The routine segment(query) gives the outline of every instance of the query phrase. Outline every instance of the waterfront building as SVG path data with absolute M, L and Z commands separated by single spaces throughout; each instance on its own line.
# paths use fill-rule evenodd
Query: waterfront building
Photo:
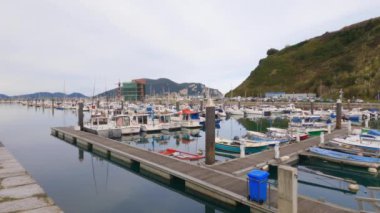
M 135 79 L 137 80 L 133 80 L 130 82 L 123 82 L 122 87 L 122 94 L 124 98 L 125 101 L 141 101 L 145 99 L 145 89 L 146 81 L 143 79 Z

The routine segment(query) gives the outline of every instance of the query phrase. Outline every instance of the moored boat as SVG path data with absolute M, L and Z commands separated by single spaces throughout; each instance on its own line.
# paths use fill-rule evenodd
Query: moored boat
M 179 159 L 184 160 L 189 160 L 191 161 L 203 159 L 206 156 L 195 154 L 189 153 L 181 151 L 174 149 L 169 148 L 163 151 L 161 151 L 158 153 L 168 156 L 172 156 Z

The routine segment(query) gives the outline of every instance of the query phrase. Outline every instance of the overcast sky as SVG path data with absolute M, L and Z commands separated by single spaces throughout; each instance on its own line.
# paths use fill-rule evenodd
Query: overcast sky
M 91 96 L 95 84 L 95 94 L 114 87 L 118 81 L 129 81 L 136 78 L 154 78 L 166 77 L 178 82 L 199 82 L 220 90 L 224 93 L 241 83 L 257 65 L 259 60 L 265 57 L 267 49 L 272 48 L 281 49 L 286 46 L 320 35 L 328 31 L 334 31 L 348 25 L 374 17 L 380 16 L 380 0 L 279 0 L 263 1 L 181 0 L 166 1 L 156 0 L 102 0 L 0 0 L 0 93 L 15 95 L 42 91 L 57 92 L 80 92 Z

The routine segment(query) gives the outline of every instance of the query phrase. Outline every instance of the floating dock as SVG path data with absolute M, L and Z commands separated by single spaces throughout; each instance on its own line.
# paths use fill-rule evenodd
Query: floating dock
M 210 167 L 202 165 L 198 165 L 166 156 L 150 151 L 135 147 L 89 133 L 81 131 L 77 131 L 69 127 L 58 127 L 51 130 L 52 135 L 68 142 L 71 144 L 113 161 L 131 168 L 137 168 L 142 173 L 148 173 L 158 177 L 164 180 L 168 183 L 174 181 L 183 185 L 188 191 L 205 196 L 225 205 L 237 207 L 245 212 L 277 212 L 277 190 L 271 188 L 268 197 L 268 202 L 263 204 L 250 201 L 247 198 L 248 192 L 246 179 L 235 175 L 231 171 L 236 171 L 236 169 L 225 171 L 215 168 L 222 168 L 222 164 Z M 331 204 L 322 202 L 301 196 L 298 196 L 298 212 L 353 212 L 355 211 Z M 312 140 L 306 145 L 302 145 L 304 142 L 299 143 L 302 147 L 292 148 L 287 152 L 296 152 L 304 147 L 311 147 L 316 141 Z M 246 162 L 243 166 L 236 166 L 237 169 L 250 167 L 254 163 L 250 162 Z M 264 160 L 272 158 L 275 154 L 267 152 L 267 158 L 261 158 Z M 235 165 L 239 165 L 241 161 L 232 161 Z
M 8 151 L 0 142 L 0 213 L 7 212 L 44 212 L 55 213 L 64 212 L 59 207 L 55 205 L 52 199 L 48 197 L 44 191 L 22 166 Z
M 320 137 L 316 136 L 302 141 L 280 146 L 280 156 L 288 156 L 288 158 L 281 158 L 284 160 L 278 159 L 279 160 L 274 159 L 275 154 L 273 149 L 266 150 L 255 154 L 248 155 L 244 158 L 240 158 L 234 159 L 211 166 L 211 168 L 220 171 L 232 174 L 239 176 L 244 176 L 253 169 L 257 168 L 259 169 L 266 165 L 288 164 L 297 160 L 300 153 L 302 153 L 312 146 L 317 146 L 320 142 Z M 347 133 L 347 129 L 343 129 L 339 130 L 336 130 L 330 134 L 325 134 L 325 141 L 328 141 L 339 136 L 346 135 Z

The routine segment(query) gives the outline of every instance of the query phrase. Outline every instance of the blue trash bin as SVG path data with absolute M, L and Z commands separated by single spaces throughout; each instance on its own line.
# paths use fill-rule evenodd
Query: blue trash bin
M 253 170 L 246 175 L 248 175 L 249 199 L 257 202 L 262 203 L 266 201 L 267 187 L 267 182 L 269 174 L 268 172 L 260 170 Z

